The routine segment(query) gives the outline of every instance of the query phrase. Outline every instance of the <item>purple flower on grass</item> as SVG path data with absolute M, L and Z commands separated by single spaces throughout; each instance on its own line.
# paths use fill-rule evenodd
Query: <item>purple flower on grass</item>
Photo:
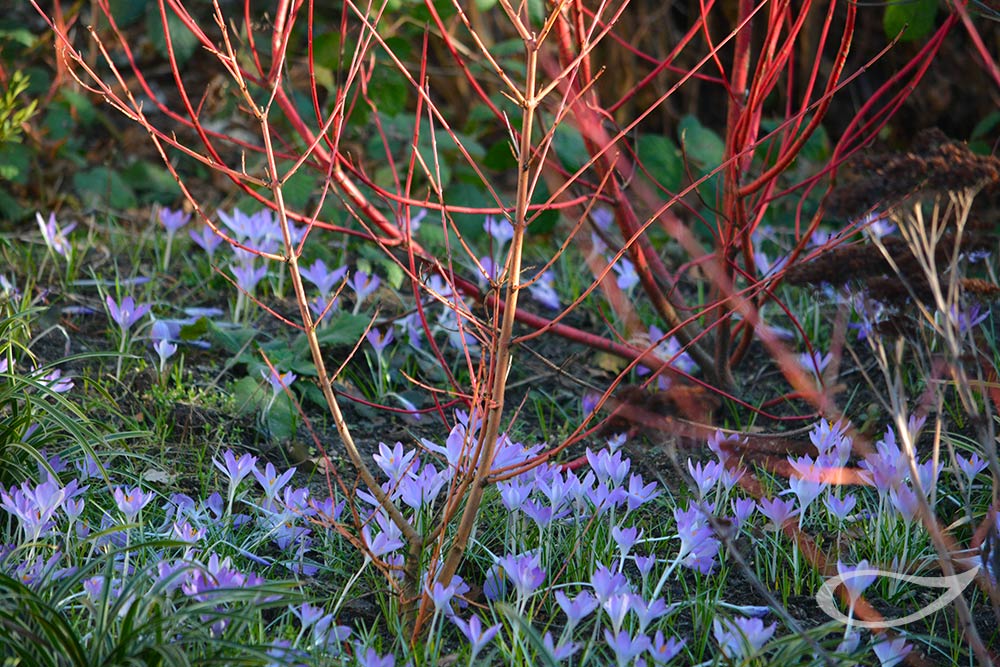
M 611 596 L 602 603 L 602 607 L 609 620 L 614 633 L 616 634 L 620 631 L 625 618 L 631 607 L 632 594 L 628 593 L 618 593 Z
M 171 342 L 169 326 L 161 320 L 155 320 L 152 326 L 150 336 L 153 342 L 153 347 L 159 358 L 159 369 L 161 373 L 163 372 L 167 361 L 178 349 L 176 344 Z
M 654 662 L 661 665 L 667 664 L 677 656 L 686 644 L 686 640 L 678 640 L 673 637 L 666 641 L 662 631 L 658 630 L 656 633 L 648 650 Z
M 962 471 L 971 486 L 978 474 L 988 467 L 988 463 L 980 458 L 977 453 L 973 453 L 969 459 L 966 459 L 959 454 L 956 454 L 956 461 L 959 468 Z
M 682 565 L 705 574 L 710 574 L 715 567 L 715 558 L 721 546 L 707 521 L 703 510 L 696 505 L 692 505 L 686 510 L 675 508 L 674 515 L 677 526 L 678 537 L 681 543 L 678 557 Z
M 330 295 L 337 284 L 341 282 L 347 272 L 347 266 L 343 266 L 330 270 L 322 259 L 317 259 L 310 267 L 306 268 L 299 267 L 300 274 L 315 285 L 319 289 L 321 297 L 326 297 Z
M 543 635 L 543 646 L 551 657 L 557 662 L 561 662 L 566 660 L 578 651 L 580 647 L 578 643 L 570 641 L 562 641 L 557 646 L 550 630 Z
M 223 241 L 222 237 L 218 236 L 208 225 L 203 225 L 199 231 L 189 230 L 189 237 L 209 255 L 209 260 L 213 259 L 215 251 Z
M 616 283 L 621 290 L 626 292 L 639 283 L 640 279 L 636 271 L 633 263 L 626 257 L 621 257 L 614 266 L 613 269 L 616 274 Z
M 658 496 L 659 492 L 656 488 L 656 483 L 652 482 L 644 485 L 644 481 L 641 476 L 634 474 L 629 477 L 628 487 L 626 491 L 626 498 L 628 510 L 633 511 L 642 505 Z
M 454 577 L 453 582 L 447 586 L 443 585 L 440 581 L 435 581 L 427 591 L 437 611 L 443 612 L 450 617 L 453 613 L 451 602 L 455 595 L 457 590 L 457 584 Z
M 251 295 L 259 283 L 267 275 L 267 266 L 254 267 L 254 261 L 245 263 L 236 263 L 230 265 L 230 270 L 236 280 L 237 286 L 243 291 Z
M 33 488 L 27 482 L 23 482 L 20 488 L 12 488 L 7 492 L 0 490 L 0 506 L 18 519 L 28 541 L 35 541 L 53 526 L 52 520 L 56 510 L 62 506 L 68 496 L 67 490 L 50 478 Z
M 483 591 L 484 596 L 487 600 L 494 601 L 499 600 L 505 597 L 507 593 L 507 582 L 505 577 L 503 576 L 502 569 L 499 563 L 494 563 L 487 571 L 484 578 Z
M 540 275 L 528 286 L 528 290 L 532 298 L 550 310 L 559 310 L 561 306 L 558 295 L 555 288 L 554 276 L 551 271 L 545 271 Z
M 600 604 L 593 594 L 586 591 L 579 593 L 574 599 L 570 600 L 564 592 L 556 590 L 555 597 L 557 603 L 567 617 L 567 627 L 571 629 L 576 626 L 579 622 L 591 614 Z
M 660 617 L 672 611 L 677 606 L 673 605 L 668 607 L 662 598 L 655 599 L 648 604 L 641 595 L 633 594 L 630 600 L 630 609 L 637 620 L 640 632 L 645 632 L 650 623 Z
M 114 488 L 113 495 L 117 506 L 128 522 L 132 522 L 142 509 L 153 499 L 153 493 L 144 493 L 138 486 L 131 489 Z
M 906 524 L 911 524 L 919 511 L 920 506 L 917 494 L 905 483 L 890 489 L 889 497 L 892 504 L 903 519 Z
M 500 566 L 515 589 L 519 598 L 523 599 L 535 592 L 544 581 L 546 576 L 545 571 L 541 568 L 540 557 L 536 554 L 527 553 L 520 555 L 507 555 L 499 560 Z
M 714 461 L 710 461 L 704 464 L 700 463 L 696 464 L 689 458 L 686 465 L 697 488 L 699 497 L 704 497 L 715 487 L 718 480 L 723 469 L 721 464 Z
M 256 466 L 252 468 L 252 473 L 263 489 L 266 497 L 269 501 L 273 501 L 278 493 L 287 483 L 295 473 L 295 468 L 290 468 L 279 476 L 274 466 L 271 462 L 267 462 L 264 473 L 260 472 Z
M 611 571 L 603 565 L 598 566 L 591 578 L 591 582 L 597 601 L 602 604 L 615 595 L 621 593 L 631 593 L 628 581 L 622 573 Z
M 737 530 L 738 530 L 753 513 L 757 507 L 756 503 L 753 499 L 745 498 L 736 498 L 732 503 Z
M 656 556 L 644 556 L 636 555 L 632 558 L 644 581 L 646 580 L 653 568 L 657 562 Z
M 850 607 L 853 608 L 857 600 L 870 585 L 875 581 L 877 575 L 875 574 L 867 560 L 862 560 L 855 566 L 844 565 L 839 559 L 837 565 L 837 570 L 850 599 Z
M 375 329 L 370 330 L 366 336 L 367 341 L 371 344 L 377 355 L 381 356 L 386 347 L 392 343 L 394 339 L 392 329 L 387 327 L 385 330 Z
M 261 376 L 268 380 L 274 396 L 284 392 L 285 388 L 290 387 L 297 378 L 296 374 L 290 371 L 278 374 L 276 374 L 276 370 L 272 370 L 268 368 L 262 368 L 260 371 Z
M 824 498 L 824 503 L 831 515 L 835 517 L 841 522 L 845 521 L 856 506 L 856 497 L 852 494 L 847 493 L 841 498 L 831 494 Z
M 873 649 L 880 662 L 881 667 L 895 667 L 901 663 L 904 659 L 912 650 L 912 646 L 907 644 L 905 638 L 901 637 L 891 640 L 883 635 L 873 637 Z
M 595 454 L 589 447 L 586 451 L 588 463 L 600 482 L 610 483 L 614 486 L 620 486 L 629 472 L 631 464 L 630 460 L 623 457 L 620 451 L 610 453 L 605 448 Z
M 644 652 L 648 650 L 651 645 L 649 637 L 643 634 L 633 637 L 626 630 L 614 633 L 605 628 L 604 633 L 605 640 L 612 650 L 615 656 L 615 660 L 618 667 L 623 667 L 633 664 L 634 659 Z
M 70 390 L 74 385 L 73 379 L 67 377 L 63 377 L 61 369 L 53 369 L 50 373 L 44 374 L 37 378 L 38 382 L 50 391 L 54 393 L 64 393 Z
M 419 509 L 425 505 L 432 504 L 449 479 L 447 471 L 438 471 L 431 463 L 426 463 L 417 471 L 412 471 L 401 479 L 399 485 L 399 492 L 401 500 L 410 507 L 414 509 Z
M 642 531 L 634 527 L 620 528 L 616 525 L 611 528 L 611 536 L 621 552 L 623 558 L 627 556 L 630 550 L 642 535 Z
M 755 618 L 736 617 L 731 620 L 725 620 L 721 622 L 718 618 L 713 621 L 713 634 L 722 652 L 726 657 L 738 661 L 756 654 L 772 637 L 776 629 L 776 622 L 766 627 L 761 619 Z
M 151 306 L 147 304 L 137 305 L 131 296 L 126 296 L 119 305 L 110 295 L 106 295 L 106 302 L 111 319 L 118 324 L 123 333 L 127 333 L 131 329 L 133 325 L 150 311 Z
M 363 271 L 358 270 L 348 279 L 348 284 L 355 293 L 355 313 L 368 298 L 371 295 L 379 288 L 381 282 L 379 277 L 375 275 L 370 275 Z
M 395 667 L 395 658 L 393 654 L 389 653 L 384 656 L 380 656 L 373 648 L 368 648 L 357 642 L 355 645 L 355 656 L 359 667 Z
M 487 215 L 484 222 L 483 228 L 494 240 L 501 247 L 511 240 L 514 234 L 514 228 L 506 218 L 501 216 Z
M 395 483 L 399 481 L 412 464 L 416 455 L 416 450 L 404 450 L 402 443 L 397 441 L 391 449 L 384 443 L 380 441 L 379 446 L 379 453 L 372 456 L 375 462 L 389 478 L 390 482 Z
M 159 210 L 158 217 L 159 221 L 171 237 L 191 220 L 191 213 L 185 213 L 180 209 L 174 210 L 164 207 Z
M 799 511 L 794 506 L 794 502 L 784 500 L 777 498 L 771 499 L 763 498 L 758 505 L 760 512 L 771 521 L 773 530 L 780 531 L 787 521 Z
M 253 472 L 258 457 L 245 453 L 237 459 L 232 450 L 226 450 L 223 454 L 223 461 L 221 462 L 217 459 L 213 459 L 213 463 L 226 477 L 233 488 L 237 486 L 249 475 Z
M 457 626 L 469 643 L 471 648 L 471 654 L 469 660 L 469 664 L 473 664 L 476 658 L 481 651 L 494 637 L 500 628 L 500 624 L 494 625 L 484 630 L 482 623 L 478 615 L 473 614 L 467 622 L 457 616 L 451 616 L 452 622 Z
M 49 250 L 61 256 L 66 257 L 72 249 L 67 237 L 71 231 L 76 228 L 77 224 L 72 223 L 61 229 L 56 222 L 55 214 L 51 213 L 47 221 L 42 216 L 40 213 L 36 212 L 36 219 L 42 234 L 45 243 Z

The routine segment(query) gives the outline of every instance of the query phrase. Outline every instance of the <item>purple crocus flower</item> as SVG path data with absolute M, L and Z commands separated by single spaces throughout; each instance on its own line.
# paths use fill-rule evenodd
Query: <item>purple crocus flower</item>
M 273 370 L 267 368 L 263 368 L 259 370 L 263 377 L 268 380 L 272 390 L 272 394 L 275 396 L 283 392 L 286 388 L 291 386 L 297 378 L 296 374 L 290 371 L 278 374 Z
M 162 320 L 155 320 L 151 328 L 150 337 L 153 342 L 153 347 L 159 358 L 159 369 L 162 374 L 167 360 L 176 352 L 178 348 L 176 344 L 171 342 L 170 326 Z
M 555 598 L 557 603 L 567 617 L 567 627 L 571 629 L 576 626 L 579 622 L 596 610 L 599 605 L 597 598 L 592 594 L 586 591 L 581 592 L 571 601 L 563 591 L 556 591 Z
M 481 651 L 494 637 L 500 629 L 500 624 L 494 625 L 488 628 L 484 629 L 481 621 L 477 614 L 473 614 L 467 623 L 456 615 L 451 617 L 452 622 L 457 626 L 469 643 L 471 648 L 471 654 L 469 660 L 469 664 L 475 663 L 475 659 Z
M 347 267 L 343 266 L 330 270 L 322 259 L 317 259 L 310 267 L 306 268 L 300 267 L 299 271 L 302 276 L 314 284 L 319 290 L 322 297 L 329 296 L 332 292 L 334 287 L 343 279 L 347 272 Z
M 44 386 L 50 391 L 54 393 L 64 393 L 70 390 L 74 385 L 73 379 L 67 377 L 63 377 L 61 369 L 53 369 L 52 371 L 39 377 L 37 381 Z
M 494 240 L 501 247 L 511 240 L 514 234 L 514 229 L 512 225 L 506 218 L 501 216 L 487 215 L 484 222 L 483 228 Z
M 857 600 L 870 585 L 875 581 L 877 575 L 870 565 L 867 560 L 862 560 L 855 566 L 844 565 L 839 559 L 837 565 L 837 570 L 850 599 L 850 607 L 853 608 Z
M 792 501 L 788 501 L 777 498 L 772 499 L 762 498 L 758 505 L 760 511 L 771 521 L 774 530 L 780 531 L 787 520 L 798 512 Z
M 704 498 L 716 485 L 723 469 L 720 463 L 713 461 L 709 461 L 703 465 L 700 463 L 696 464 L 689 458 L 687 464 L 689 472 L 697 488 L 699 497 Z
M 133 325 L 151 310 L 151 306 L 147 304 L 136 305 L 135 300 L 130 296 L 126 296 L 119 305 L 110 295 L 106 295 L 106 302 L 111 319 L 118 324 L 123 333 L 127 333 L 131 329 Z
M 841 498 L 831 494 L 824 498 L 824 504 L 832 515 L 842 522 L 847 518 L 856 506 L 856 497 L 852 494 L 847 493 Z
M 667 664 L 677 656 L 686 644 L 686 640 L 678 640 L 673 637 L 665 641 L 662 631 L 658 630 L 655 635 L 649 648 L 649 653 L 655 663 L 661 665 Z
M 901 663 L 904 659 L 912 650 L 912 646 L 907 644 L 905 638 L 901 637 L 891 640 L 883 635 L 873 637 L 873 649 L 880 662 L 881 667 L 895 667 Z
M 42 216 L 40 213 L 36 212 L 36 218 L 45 243 L 49 250 L 61 256 L 66 257 L 72 249 L 67 237 L 72 230 L 76 228 L 77 224 L 72 223 L 61 229 L 56 222 L 55 214 L 51 213 L 47 221 Z
M 649 637 L 643 634 L 633 637 L 625 630 L 615 633 L 605 628 L 604 635 L 606 642 L 613 652 L 618 667 L 625 667 L 633 664 L 634 659 L 644 652 L 648 650 L 651 644 Z
M 633 511 L 642 505 L 658 496 L 659 492 L 656 487 L 656 482 L 651 482 L 645 485 L 643 478 L 639 475 L 634 474 L 629 477 L 629 482 L 626 491 L 626 498 L 628 510 Z
M 611 536 L 617 546 L 621 552 L 622 558 L 626 557 L 633 546 L 642 535 L 642 531 L 634 527 L 620 528 L 617 524 L 611 528 Z
M 386 347 L 394 341 L 391 327 L 383 330 L 377 329 L 370 330 L 366 336 L 367 341 L 371 344 L 377 355 L 381 356 Z
M 248 262 L 241 262 L 230 265 L 230 270 L 234 277 L 239 288 L 245 292 L 252 294 L 259 283 L 267 274 L 267 266 L 262 266 L 255 268 L 253 261 Z
M 208 225 L 203 225 L 199 231 L 189 230 L 189 235 L 193 242 L 203 249 L 209 256 L 210 261 L 214 256 L 214 252 L 223 241 L 222 237 L 218 236 Z
M 547 652 L 557 663 L 565 661 L 579 650 L 580 644 L 572 641 L 564 640 L 557 645 L 550 630 L 543 637 L 543 645 Z
M 613 269 L 616 274 L 616 283 L 621 290 L 626 292 L 639 283 L 640 279 L 636 271 L 633 263 L 626 257 L 621 257 L 614 266 Z
M 269 501 L 273 501 L 278 493 L 287 483 L 295 473 L 295 468 L 291 468 L 280 475 L 278 475 L 274 465 L 269 461 L 266 465 L 264 473 L 261 473 L 255 465 L 252 469 L 252 473 L 264 490 L 265 496 Z
M 389 653 L 381 657 L 373 648 L 366 647 L 359 643 L 355 644 L 355 658 L 359 667 L 395 667 L 395 658 L 393 654 Z
M 524 599 L 533 593 L 544 582 L 546 575 L 545 571 L 541 568 L 540 557 L 536 554 L 527 553 L 519 555 L 507 555 L 499 560 L 499 564 L 507 577 L 514 587 L 519 598 Z
M 889 497 L 891 502 L 906 524 L 911 524 L 919 511 L 920 506 L 917 494 L 905 483 L 894 488 L 890 489 Z
M 402 443 L 397 441 L 391 449 L 384 443 L 379 442 L 379 452 L 373 456 L 374 461 L 387 475 L 391 483 L 396 484 L 410 468 L 416 455 L 416 450 L 404 450 Z
M 973 453 L 969 460 L 956 453 L 956 463 L 965 476 L 971 486 L 978 474 L 988 467 L 988 463 L 980 458 L 977 453 Z
M 352 275 L 348 281 L 349 285 L 355 293 L 355 313 L 368 298 L 371 295 L 379 288 L 381 281 L 377 275 L 370 275 L 363 271 L 358 270 Z
M 558 295 L 555 289 L 554 277 L 551 271 L 546 271 L 527 287 L 532 298 L 550 310 L 559 310 L 561 306 Z
M 256 456 L 245 453 L 237 459 L 232 450 L 227 450 L 223 452 L 223 461 L 221 462 L 217 459 L 213 459 L 213 463 L 227 478 L 231 486 L 238 486 L 246 477 L 252 473 L 257 460 Z
M 761 619 L 755 618 L 735 617 L 735 619 L 722 621 L 716 618 L 713 622 L 713 633 L 723 654 L 727 657 L 738 662 L 759 652 L 764 645 L 770 640 L 776 629 L 776 622 L 766 627 Z
M 132 522 L 142 509 L 153 499 L 153 493 L 144 493 L 138 486 L 131 489 L 123 489 L 119 487 L 113 490 L 113 496 L 117 506 L 124 516 L 127 522 Z
M 175 210 L 164 207 L 159 210 L 158 219 L 171 237 L 191 220 L 191 213 L 184 213 L 181 209 Z
M 451 606 L 451 602 L 457 591 L 457 584 L 453 579 L 453 583 L 447 586 L 436 580 L 427 591 L 435 607 L 436 611 L 443 612 L 450 617 L 453 613 Z
M 599 564 L 591 578 L 591 583 L 598 602 L 603 604 L 614 595 L 621 593 L 627 593 L 631 592 L 628 582 L 625 576 L 619 572 L 612 572 L 603 565 Z
M 675 507 L 674 515 L 677 526 L 678 537 L 681 543 L 678 557 L 682 565 L 706 574 L 710 573 L 714 568 L 716 556 L 720 547 L 719 542 L 705 518 L 704 511 L 695 504 L 684 510 Z

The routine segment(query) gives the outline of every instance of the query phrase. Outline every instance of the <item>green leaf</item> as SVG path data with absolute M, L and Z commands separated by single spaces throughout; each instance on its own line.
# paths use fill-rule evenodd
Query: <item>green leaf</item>
M 196 340 L 208 335 L 212 329 L 212 323 L 208 318 L 203 316 L 198 319 L 193 323 L 181 326 L 179 336 L 181 341 L 191 341 Z
M 404 75 L 397 70 L 395 65 L 386 56 L 380 64 L 378 76 L 373 77 L 368 86 L 369 95 L 379 111 L 391 115 L 401 114 L 406 108 L 410 85 Z
M 77 173 L 73 177 L 74 188 L 82 201 L 88 206 L 105 205 L 118 210 L 125 210 L 134 208 L 138 206 L 138 200 L 133 190 L 122 178 L 120 174 L 105 167 L 98 167 Z
M 934 27 L 938 6 L 937 0 L 895 0 L 886 6 L 883 21 L 883 27 L 887 37 L 893 39 L 903 31 L 900 41 L 906 42 L 918 40 L 927 36 Z
M 167 205 L 172 203 L 182 196 L 182 192 L 170 172 L 162 166 L 143 160 L 130 165 L 121 172 L 122 179 L 138 193 L 143 201 L 149 203 L 157 203 Z
M 683 118 L 679 124 L 679 134 L 685 155 L 698 165 L 705 172 L 711 171 L 720 165 L 723 158 L 725 147 L 724 141 L 712 130 L 703 126 L 695 116 L 689 115 Z
M 590 157 L 582 137 L 577 129 L 568 123 L 564 122 L 556 127 L 553 138 L 553 143 L 556 154 L 566 169 L 572 172 L 576 171 L 589 161 Z
M 684 175 L 683 159 L 679 148 L 670 138 L 658 135 L 641 135 L 636 142 L 636 152 L 639 160 L 648 172 L 650 177 L 658 184 L 671 192 L 676 192 L 680 190 Z
M 238 414 L 243 415 L 258 413 L 265 406 L 265 399 L 269 398 L 264 389 L 260 380 L 248 376 L 234 383 L 230 388 Z
M 259 333 L 254 329 L 239 327 L 223 327 L 216 323 L 209 321 L 211 338 L 214 344 L 218 345 L 231 355 L 235 356 L 249 348 L 248 343 Z
M 167 23 L 174 55 L 180 67 L 191 59 L 199 45 L 198 39 L 184 24 L 177 16 L 167 11 Z M 146 18 L 146 27 L 150 40 L 160 55 L 166 59 L 168 55 L 167 42 L 165 35 L 161 16 L 159 11 L 148 11 Z
M 324 328 L 318 331 L 317 337 L 322 346 L 353 346 L 362 336 L 368 324 L 369 318 L 362 315 L 356 315 L 348 313 L 334 316 L 333 320 Z
M 22 184 L 26 183 L 30 170 L 32 151 L 27 145 L 19 143 L 9 143 L 0 145 L 0 179 Z
M 115 18 L 115 22 L 121 29 L 130 26 L 139 20 L 146 12 L 147 6 L 151 6 L 155 10 L 155 3 L 150 3 L 146 0 L 110 0 L 109 5 L 111 15 Z M 158 17 L 158 11 L 150 11 L 150 14 L 156 13 Z

